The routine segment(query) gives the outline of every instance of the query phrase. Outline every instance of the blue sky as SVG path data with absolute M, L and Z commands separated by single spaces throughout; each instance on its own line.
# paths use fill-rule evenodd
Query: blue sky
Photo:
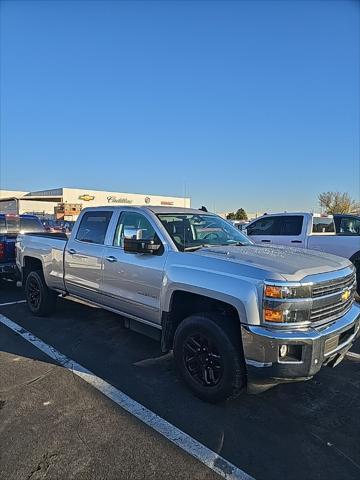
M 136 2 L 114 1 L 3 1 L 1 5 L 1 167 L 0 188 L 32 190 L 61 186 L 70 186 L 130 192 L 182 195 L 185 187 L 195 206 L 206 205 L 217 212 L 243 207 L 249 211 L 317 209 L 317 193 L 326 190 L 346 191 L 359 198 L 359 25 L 360 3 L 355 1 L 181 1 Z

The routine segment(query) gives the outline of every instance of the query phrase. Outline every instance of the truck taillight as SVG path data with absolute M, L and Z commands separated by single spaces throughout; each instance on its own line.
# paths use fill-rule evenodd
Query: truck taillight
M 5 244 L 4 242 L 0 242 L 0 259 L 3 259 L 5 256 Z

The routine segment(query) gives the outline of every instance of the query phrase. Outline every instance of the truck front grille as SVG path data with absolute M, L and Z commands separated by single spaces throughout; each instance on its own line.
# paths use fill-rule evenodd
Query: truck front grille
M 312 285 L 312 292 L 313 303 L 310 316 L 310 320 L 316 325 L 317 325 L 331 321 L 341 317 L 350 309 L 354 300 L 355 287 L 356 285 L 355 272 L 350 273 L 352 274 L 340 278 Z
M 310 318 L 312 322 L 320 322 L 324 320 L 333 320 L 340 317 L 346 313 L 350 309 L 353 302 L 353 295 L 345 302 L 341 301 L 328 305 L 318 308 L 314 308 L 312 309 Z
M 322 282 L 313 286 L 312 293 L 312 298 L 316 298 L 340 292 L 347 288 L 352 288 L 355 283 L 355 271 L 353 273 L 345 277 L 339 279 Z

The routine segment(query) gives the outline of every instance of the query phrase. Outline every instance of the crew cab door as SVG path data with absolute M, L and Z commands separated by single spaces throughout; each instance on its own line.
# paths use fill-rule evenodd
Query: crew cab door
M 78 227 L 73 233 L 65 248 L 64 257 L 64 278 L 67 291 L 71 294 L 99 303 L 101 299 L 100 296 L 100 290 L 103 273 L 103 260 L 105 248 L 104 244 L 107 231 L 113 212 L 109 210 L 93 210 L 84 212 Z
M 114 237 L 105 248 L 103 285 L 102 283 L 103 304 L 126 314 L 132 315 L 153 323 L 160 323 L 161 315 L 160 300 L 164 269 L 167 252 L 163 245 L 156 253 L 125 253 L 124 248 L 124 237 L 131 238 L 136 234 L 141 234 L 141 239 L 161 242 L 156 227 L 152 224 L 151 219 L 141 212 L 125 210 L 120 214 L 116 225 Z
M 304 215 L 268 215 L 257 220 L 247 226 L 247 234 L 251 239 L 257 243 L 266 244 L 277 244 L 305 248 L 304 240 L 305 234 Z
M 343 247 L 348 246 L 353 242 L 353 237 L 348 237 L 336 236 L 335 229 L 335 224 L 333 218 L 325 216 L 324 217 L 314 216 L 312 220 L 312 226 L 307 239 L 307 248 L 350 258 L 351 254 L 347 255 L 348 248 Z M 350 240 L 350 242 L 346 242 L 346 240 Z

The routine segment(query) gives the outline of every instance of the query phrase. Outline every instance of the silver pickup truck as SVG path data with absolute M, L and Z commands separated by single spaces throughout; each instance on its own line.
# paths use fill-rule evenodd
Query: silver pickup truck
M 163 353 L 173 350 L 176 364 L 183 379 L 197 396 L 211 402 L 220 401 L 235 395 L 258 378 L 275 383 L 310 378 L 324 365 L 335 365 L 340 362 L 359 334 L 360 308 L 354 301 L 356 282 L 354 268 L 348 260 L 333 255 L 293 248 L 255 245 L 238 230 L 217 215 L 193 209 L 153 207 L 99 207 L 83 209 L 69 239 L 63 234 L 39 234 L 19 235 L 16 246 L 17 265 L 21 273 L 29 308 L 34 315 L 47 315 L 54 309 L 58 295 L 81 299 L 124 316 L 126 326 L 160 340 Z

